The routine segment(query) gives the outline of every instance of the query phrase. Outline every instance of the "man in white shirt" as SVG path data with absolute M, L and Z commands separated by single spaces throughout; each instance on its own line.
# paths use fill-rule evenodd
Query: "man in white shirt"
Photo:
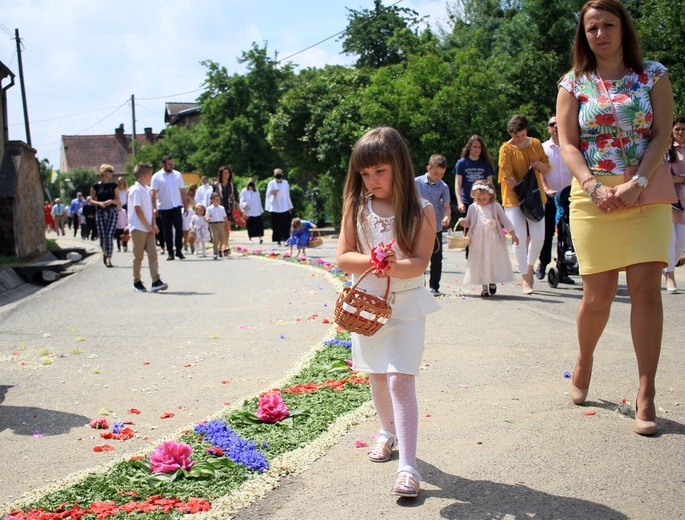
M 266 194 L 266 210 L 271 212 L 272 226 L 272 241 L 277 242 L 280 247 L 289 237 L 290 233 L 291 217 L 293 206 L 291 201 L 289 184 L 283 177 L 283 170 L 277 167 L 274 171 L 274 179 L 268 183 Z
M 181 173 L 174 169 L 174 160 L 169 156 L 165 156 L 162 160 L 162 169 L 155 173 L 152 177 L 151 191 L 153 204 L 162 220 L 163 234 L 168 254 L 167 260 L 174 260 L 174 250 L 177 258 L 181 259 L 185 258 L 182 252 L 183 232 L 182 226 L 183 216 L 182 208 L 187 212 L 188 204 L 187 194 Z
M 62 237 L 65 235 L 65 225 L 67 217 L 67 210 L 65 206 L 61 203 L 61 199 L 55 198 L 53 207 L 51 211 L 54 218 L 55 224 L 55 230 L 58 236 L 61 230 Z
M 541 144 L 550 161 L 551 168 L 549 172 L 542 176 L 542 183 L 547 196 L 547 202 L 545 206 L 545 240 L 539 258 L 539 263 L 536 273 L 537 278 L 541 280 L 545 277 L 546 269 L 552 258 L 552 245 L 556 222 L 556 213 L 555 194 L 570 185 L 573 178 L 562 159 L 559 144 L 556 116 L 551 116 L 547 125 L 550 139 Z M 571 284 L 575 283 L 566 272 L 560 272 L 559 283 Z
M 202 180 L 202 184 L 197 188 L 195 196 L 195 204 L 202 204 L 207 209 L 211 203 L 210 197 L 213 191 L 213 186 L 209 182 L 207 176 L 203 176 L 201 180 Z

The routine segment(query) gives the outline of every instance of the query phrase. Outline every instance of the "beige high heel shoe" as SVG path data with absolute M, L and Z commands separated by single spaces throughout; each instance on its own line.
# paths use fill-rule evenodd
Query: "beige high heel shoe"
M 657 425 L 656 421 L 646 421 L 638 418 L 638 407 L 637 402 L 639 390 L 635 398 L 635 418 L 634 429 L 635 433 L 645 436 L 649 436 L 654 435 L 657 431 Z
M 588 387 L 584 389 L 581 389 L 575 386 L 573 382 L 573 374 L 572 374 L 569 385 L 569 395 L 572 401 L 576 405 L 582 405 L 586 401 L 589 391 L 590 382 L 591 382 L 592 373 L 591 372 L 588 382 Z M 575 373 L 575 367 L 574 370 Z
M 522 274 L 522 278 L 523 294 L 526 295 L 530 295 L 534 293 L 533 286 L 533 281 L 534 277 L 533 270 L 533 266 L 528 266 L 528 274 Z

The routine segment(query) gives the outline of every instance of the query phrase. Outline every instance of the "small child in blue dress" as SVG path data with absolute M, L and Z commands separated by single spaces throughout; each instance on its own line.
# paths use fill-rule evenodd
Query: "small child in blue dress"
M 311 229 L 315 229 L 316 225 L 310 221 L 301 219 L 296 217 L 291 221 L 291 234 L 286 243 L 290 248 L 290 254 L 292 257 L 293 250 L 293 246 L 297 246 L 297 254 L 305 255 L 305 249 L 308 245 L 311 235 Z

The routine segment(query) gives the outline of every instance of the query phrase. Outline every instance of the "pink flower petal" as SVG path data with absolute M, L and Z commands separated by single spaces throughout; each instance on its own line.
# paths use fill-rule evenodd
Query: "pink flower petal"
M 358 439 L 355 443 L 355 447 L 357 448 L 368 447 L 369 445 L 367 442 L 359 440 Z

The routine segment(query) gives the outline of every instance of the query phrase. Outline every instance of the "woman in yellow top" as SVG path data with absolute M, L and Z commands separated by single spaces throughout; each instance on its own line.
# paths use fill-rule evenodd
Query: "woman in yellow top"
M 539 187 L 543 206 L 546 202 L 546 197 L 542 183 L 541 176 L 551 171 L 551 165 L 541 143 L 538 139 L 527 136 L 528 122 L 524 115 L 514 115 L 507 124 L 507 131 L 512 139 L 502 144 L 499 153 L 499 172 L 498 181 L 501 185 L 502 199 L 502 205 L 507 216 L 514 225 L 514 230 L 521 239 L 517 245 L 512 245 L 514 256 L 522 276 L 524 294 L 533 294 L 533 266 L 541 251 L 544 243 L 545 223 L 544 218 L 538 222 L 531 220 L 524 215 L 519 206 L 519 200 L 512 188 L 521 181 L 531 167 L 535 168 L 537 181 Z M 528 241 L 524 239 L 527 235 L 530 239 Z

